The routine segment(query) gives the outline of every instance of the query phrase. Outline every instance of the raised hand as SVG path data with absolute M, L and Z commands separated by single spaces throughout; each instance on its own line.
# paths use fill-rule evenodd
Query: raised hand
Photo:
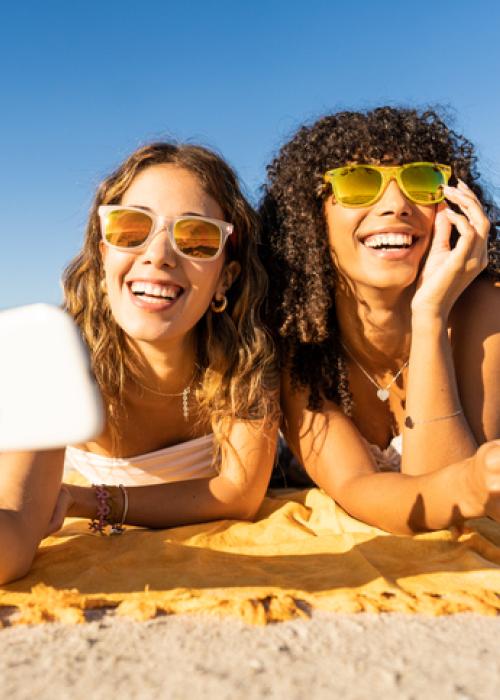
M 454 303 L 464 290 L 487 265 L 487 242 L 490 223 L 477 197 L 464 182 L 460 181 L 457 187 L 445 187 L 444 191 L 447 199 L 460 207 L 462 213 L 456 213 L 443 203 L 438 206 L 434 228 L 434 236 L 417 284 L 417 290 L 412 301 L 412 313 L 428 312 L 446 319 Z M 452 224 L 457 229 L 459 236 L 456 246 L 452 249 L 450 243 Z

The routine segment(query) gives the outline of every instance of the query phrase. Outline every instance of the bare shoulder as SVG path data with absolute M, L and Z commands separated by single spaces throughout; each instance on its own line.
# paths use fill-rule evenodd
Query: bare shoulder
M 457 381 L 464 411 L 478 443 L 498 437 L 500 426 L 500 403 L 498 399 L 498 387 L 500 380 L 500 290 L 489 277 L 481 277 L 470 286 L 456 304 L 451 320 L 451 338 Z
M 323 398 L 322 404 L 320 409 L 316 411 L 311 410 L 309 407 L 310 392 L 309 387 L 296 383 L 287 368 L 282 368 L 281 373 L 281 385 L 280 389 L 282 410 L 285 418 L 302 416 L 306 413 L 311 415 L 315 414 L 322 415 L 339 413 L 343 414 L 339 406 L 333 401 Z
M 481 276 L 468 287 L 457 301 L 450 318 L 452 330 L 461 335 L 464 331 L 469 333 L 476 332 L 484 336 L 500 332 L 500 286 L 496 286 L 495 282 L 487 276 Z
M 320 436 L 324 438 L 326 433 L 339 429 L 344 422 L 352 423 L 343 413 L 339 406 L 333 402 L 324 398 L 320 408 L 314 410 L 310 408 L 310 392 L 308 387 L 295 383 L 288 370 L 282 370 L 281 383 L 282 429 L 291 447 L 298 455 L 299 451 L 298 445 L 304 441 L 314 440 Z

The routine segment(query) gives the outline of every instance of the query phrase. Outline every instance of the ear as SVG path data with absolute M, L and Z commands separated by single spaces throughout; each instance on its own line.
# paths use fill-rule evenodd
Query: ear
M 99 250 L 103 264 L 105 262 L 107 251 L 107 247 L 103 240 L 99 240 Z
M 221 295 L 225 293 L 232 285 L 240 273 L 241 269 L 241 266 L 239 262 L 233 260 L 226 264 L 223 269 L 219 278 L 218 284 L 216 289 L 216 293 Z

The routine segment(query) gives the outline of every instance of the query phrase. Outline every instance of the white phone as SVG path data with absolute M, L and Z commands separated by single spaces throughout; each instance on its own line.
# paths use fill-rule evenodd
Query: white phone
M 104 428 L 104 414 L 102 398 L 91 372 L 88 351 L 74 322 L 68 314 L 59 308 L 48 304 L 34 304 L 0 312 L 0 451 L 48 449 L 85 442 L 98 436 Z

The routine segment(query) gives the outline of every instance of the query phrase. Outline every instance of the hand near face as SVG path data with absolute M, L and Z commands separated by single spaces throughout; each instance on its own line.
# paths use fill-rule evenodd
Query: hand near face
M 443 319 L 447 318 L 456 300 L 473 280 L 487 266 L 487 241 L 490 224 L 479 201 L 473 192 L 460 180 L 457 187 L 445 187 L 445 194 L 447 199 L 460 207 L 462 213 L 457 213 L 448 208 L 444 202 L 438 206 L 434 227 L 434 236 L 417 284 L 417 290 L 412 301 L 412 313 L 430 313 Z M 459 237 L 456 246 L 452 249 L 450 245 L 452 226 L 458 231 Z

